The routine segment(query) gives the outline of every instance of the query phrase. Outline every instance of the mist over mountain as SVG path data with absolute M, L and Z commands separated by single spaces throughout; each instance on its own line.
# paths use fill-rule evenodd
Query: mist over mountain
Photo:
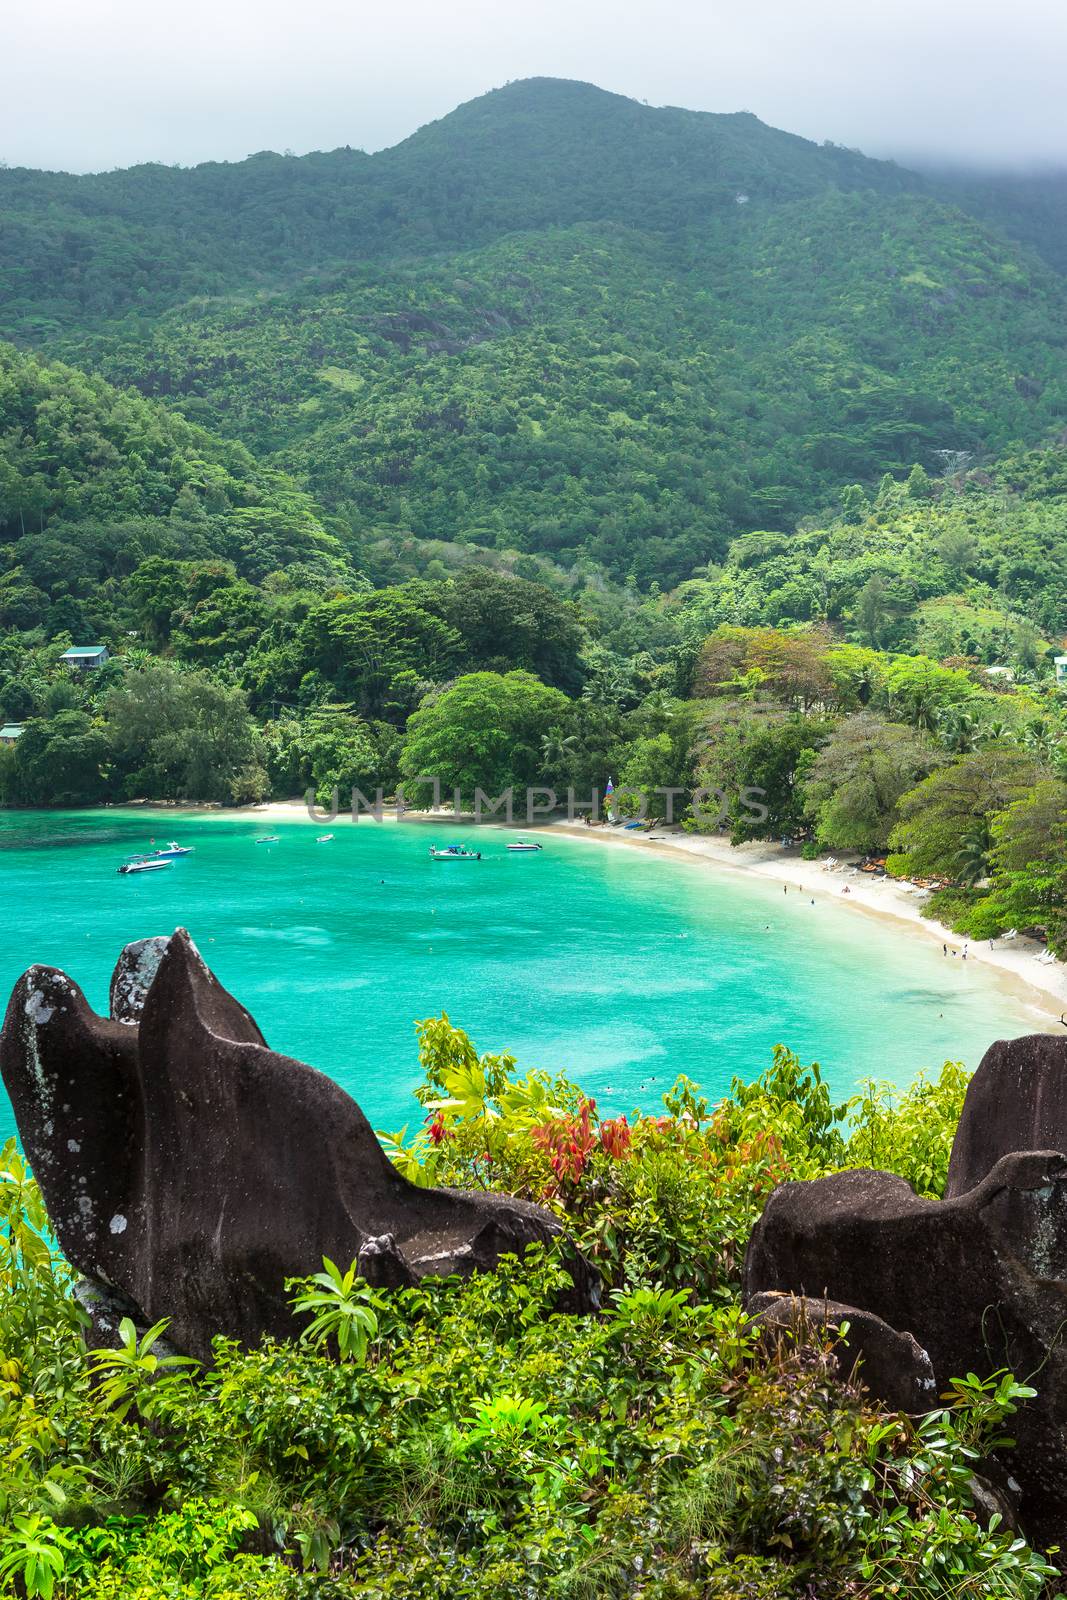
M 981 219 L 999 228 L 1043 257 L 1060 272 L 1067 272 L 1067 166 L 1008 172 L 984 171 L 976 167 L 931 167 L 923 169 L 937 191 Z

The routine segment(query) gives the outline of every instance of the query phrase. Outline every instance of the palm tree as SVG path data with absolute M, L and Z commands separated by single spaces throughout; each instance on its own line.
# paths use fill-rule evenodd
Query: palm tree
M 991 865 L 992 838 L 987 819 L 982 818 L 961 840 L 961 846 L 955 858 L 959 880 L 971 888 L 990 875 Z
M 936 704 L 932 696 L 926 691 L 920 689 L 913 698 L 911 708 L 911 720 L 914 727 L 921 732 L 933 732 L 937 722 L 937 713 Z
M 632 693 L 632 679 L 623 666 L 616 663 L 608 663 L 591 673 L 582 690 L 582 698 L 600 707 L 618 708 Z
M 1026 748 L 1040 757 L 1050 761 L 1053 757 L 1058 743 L 1057 733 L 1045 719 L 1038 717 L 1028 722 L 1023 730 L 1022 741 Z
M 541 757 L 544 768 L 548 770 L 564 768 L 579 751 L 580 745 L 577 736 L 564 734 L 562 728 L 556 726 L 543 736 L 541 742 Z
M 971 713 L 954 708 L 948 708 L 938 718 L 938 731 L 941 743 L 948 750 L 960 754 L 972 752 L 978 744 L 981 730 L 976 719 Z
M 674 699 L 665 689 L 658 688 L 652 690 L 643 700 L 641 709 L 651 719 L 656 719 L 664 728 L 674 721 L 676 714 L 676 707 Z

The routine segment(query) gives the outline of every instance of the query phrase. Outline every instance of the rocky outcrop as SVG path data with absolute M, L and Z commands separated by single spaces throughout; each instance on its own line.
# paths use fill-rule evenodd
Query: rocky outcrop
M 853 1321 L 866 1312 L 912 1340 L 928 1356 L 939 1391 L 955 1376 L 1010 1368 L 1022 1381 L 1035 1374 L 1041 1397 L 1012 1420 L 1019 1447 L 1010 1455 L 1010 1470 L 1021 1485 L 1023 1522 L 1034 1537 L 1060 1538 L 1067 1516 L 1067 1041 L 1039 1036 L 996 1045 L 986 1056 L 971 1086 L 955 1142 L 950 1197 L 941 1202 L 919 1198 L 901 1178 L 865 1169 L 805 1183 L 787 1183 L 774 1192 L 750 1241 L 745 1268 L 746 1304 L 763 1308 L 768 1291 L 836 1301 L 835 1312 Z M 911 1382 L 912 1353 L 883 1341 L 884 1360 L 860 1370 L 873 1390 L 895 1406 Z
M 953 1144 L 945 1198 L 960 1196 L 975 1187 L 992 1169 L 1001 1157 L 1016 1151 L 1054 1149 L 1067 1152 L 1067 1039 L 1041 1034 L 995 1043 L 986 1053 L 967 1090 L 963 1112 Z
M 483 1269 L 558 1232 L 557 1220 L 540 1207 L 500 1195 L 417 1188 L 389 1163 L 360 1108 L 336 1083 L 306 1065 L 271 1051 L 251 1015 L 217 982 L 183 929 L 168 939 L 140 941 L 123 952 L 112 983 L 112 1017 L 97 1017 L 73 980 L 52 968 L 32 967 L 12 993 L 0 1039 L 0 1064 L 26 1152 L 42 1190 L 60 1246 L 75 1268 L 137 1306 L 147 1322 L 169 1317 L 169 1336 L 184 1350 L 206 1359 L 216 1332 L 252 1344 L 267 1334 L 285 1338 L 294 1332 L 285 1279 L 319 1270 L 324 1254 L 344 1266 L 356 1259 L 365 1278 L 383 1287 Z M 596 1299 L 593 1275 L 580 1260 L 575 1265 L 574 1307 L 587 1308 Z
M 909 1333 L 900 1333 L 872 1313 L 827 1299 L 817 1299 L 772 1290 L 752 1296 L 745 1310 L 767 1340 L 789 1339 L 800 1342 L 814 1334 L 832 1340 L 834 1356 L 840 1376 L 846 1381 L 857 1375 L 892 1408 L 915 1414 L 930 1410 L 936 1402 L 937 1390 L 931 1358 Z

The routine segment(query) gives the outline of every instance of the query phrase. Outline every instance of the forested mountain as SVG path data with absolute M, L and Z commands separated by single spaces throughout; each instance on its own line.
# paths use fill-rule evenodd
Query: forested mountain
M 1060 272 L 1067 272 L 1067 170 L 1057 169 L 1028 172 L 986 172 L 955 169 L 930 171 L 929 180 L 938 193 L 1031 248 Z
M 850 151 L 817 145 L 766 126 L 751 114 L 719 115 L 648 107 L 582 83 L 537 78 L 515 83 L 470 102 L 396 146 L 371 156 L 347 148 L 298 158 L 265 152 L 238 163 L 208 163 L 189 170 L 155 164 L 87 177 L 16 169 L 0 172 L 0 298 L 27 329 L 79 325 L 88 319 L 159 307 L 196 293 L 215 293 L 355 260 L 469 248 L 512 232 L 607 220 L 670 233 L 685 233 L 735 206 L 740 192 L 756 205 L 799 199 L 835 189 L 898 192 L 922 181 Z
M 384 526 L 549 554 L 568 565 L 582 556 L 621 578 L 670 585 L 724 551 L 729 535 L 755 527 L 784 528 L 835 496 L 842 484 L 905 471 L 917 460 L 936 470 L 943 450 L 998 451 L 1015 440 L 1040 438 L 1066 414 L 1061 287 L 1049 270 L 1018 258 L 972 223 L 908 195 L 886 206 L 876 195 L 832 193 L 711 224 L 698 248 L 610 223 L 513 236 L 481 251 L 397 267 L 378 266 L 271 298 L 188 305 L 160 320 L 63 343 L 71 359 L 166 400 L 292 472 L 358 531 Z
M 387 532 L 549 556 L 563 566 L 601 567 L 617 580 L 672 585 L 723 554 L 730 538 L 756 527 L 788 531 L 799 517 L 835 505 L 842 487 L 923 465 L 940 472 L 949 451 L 989 457 L 1015 445 L 1044 443 L 1064 423 L 1067 287 L 1048 261 L 937 197 L 932 179 L 767 128 L 754 117 L 656 110 L 582 84 L 533 79 L 488 94 L 374 157 L 346 150 L 300 158 L 268 155 L 187 170 L 151 166 L 91 177 L 0 171 L 0 331 L 156 398 L 295 477 L 365 545 Z
M 0 629 L 44 630 L 50 635 L 66 631 L 83 637 L 112 631 L 116 600 L 126 579 L 147 557 L 228 561 L 243 576 L 258 581 L 285 566 L 325 579 L 350 571 L 343 546 L 324 528 L 309 498 L 281 474 L 258 464 L 241 444 L 221 441 L 133 392 L 118 392 L 101 379 L 0 346 Z

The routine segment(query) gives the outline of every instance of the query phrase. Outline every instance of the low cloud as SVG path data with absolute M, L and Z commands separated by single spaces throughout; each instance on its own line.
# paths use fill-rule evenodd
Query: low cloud
M 9 163 L 86 171 L 151 160 L 187 164 L 210 159 L 238 159 L 257 149 L 378 148 L 392 144 L 459 103 L 512 78 L 541 75 L 584 79 L 649 102 L 716 111 L 750 110 L 777 127 L 907 160 L 962 162 L 998 167 L 1067 165 L 1067 33 L 1058 0 L 1017 0 L 1011 7 L 975 6 L 972 0 L 901 0 L 862 7 L 853 0 L 753 0 L 745 7 L 716 0 L 544 0 L 523 8 L 489 0 L 397 0 L 388 8 L 351 0 L 310 0 L 296 8 L 277 0 L 156 0 L 39 0 L 36 6 L 9 9 L 4 27 L 8 70 L 0 119 L 0 157 Z

